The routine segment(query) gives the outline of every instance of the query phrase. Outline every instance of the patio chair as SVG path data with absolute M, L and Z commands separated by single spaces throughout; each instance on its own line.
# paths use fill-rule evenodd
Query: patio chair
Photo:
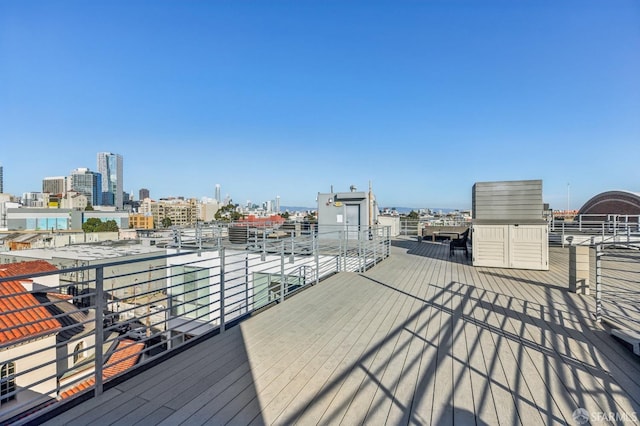
M 450 256 L 454 255 L 455 250 L 464 250 L 467 260 L 469 256 L 467 245 L 470 229 L 471 228 L 467 228 L 467 230 L 463 232 L 460 236 L 460 238 L 452 239 L 449 244 L 450 250 Z

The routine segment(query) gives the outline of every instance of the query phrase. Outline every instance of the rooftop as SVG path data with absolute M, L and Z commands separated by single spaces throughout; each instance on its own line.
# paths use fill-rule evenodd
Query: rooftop
M 17 256 L 26 258 L 51 259 L 58 258 L 74 260 L 81 260 L 90 261 L 108 259 L 115 259 L 124 256 L 155 254 L 163 251 L 155 246 L 146 246 L 135 240 L 124 240 L 122 241 L 104 241 L 99 243 L 83 244 L 77 244 L 52 248 L 40 248 L 6 252 L 3 254 L 13 256 Z
M 475 267 L 460 252 L 450 258 L 447 245 L 399 238 L 393 242 L 391 257 L 364 273 L 341 272 L 222 333 L 198 342 L 193 346 L 49 420 L 48 425 L 81 425 L 104 421 L 126 424 L 308 424 L 574 424 L 574 410 L 583 408 L 592 415 L 616 415 L 622 419 L 636 419 L 640 408 L 640 364 L 637 357 L 613 340 L 606 330 L 593 320 L 594 297 L 568 293 L 568 249 L 550 247 L 550 271 L 537 271 Z
M 3 282 L 0 286 L 0 344 L 15 343 L 24 340 L 36 338 L 43 335 L 55 333 L 61 328 L 60 324 L 32 294 L 28 293 L 24 286 L 17 280 Z M 45 261 L 31 261 L 0 265 L 0 277 L 5 278 L 9 277 L 57 270 L 54 266 Z

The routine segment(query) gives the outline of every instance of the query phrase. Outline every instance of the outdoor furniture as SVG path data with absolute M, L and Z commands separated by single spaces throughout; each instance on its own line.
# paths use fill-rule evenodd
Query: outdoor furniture
M 464 250 L 467 260 L 469 256 L 467 245 L 470 230 L 469 228 L 461 234 L 460 238 L 452 239 L 449 244 L 450 250 L 450 256 L 453 256 L 456 249 L 460 250 Z
M 434 231 L 432 234 L 432 241 L 435 242 L 438 237 L 447 238 L 448 236 L 448 239 L 452 240 L 454 239 L 453 237 L 455 236 L 455 239 L 460 238 L 460 234 L 459 232 L 451 231 Z

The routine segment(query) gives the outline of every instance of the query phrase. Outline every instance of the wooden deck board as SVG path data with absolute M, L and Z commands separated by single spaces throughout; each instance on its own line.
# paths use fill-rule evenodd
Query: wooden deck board
M 340 273 L 210 339 L 195 346 L 50 420 L 48 425 L 77 424 L 298 424 L 560 424 L 572 421 L 573 411 L 581 406 L 592 412 L 632 414 L 640 412 L 640 362 L 593 322 L 594 298 L 568 293 L 568 263 L 566 251 L 550 250 L 550 271 L 527 271 L 474 267 L 460 252 L 450 258 L 447 244 L 399 240 L 393 243 L 392 256 L 366 273 Z
M 477 326 L 475 313 L 479 305 L 474 298 L 474 288 L 468 284 L 471 279 L 471 271 L 462 265 L 457 265 L 457 273 L 456 280 L 458 284 L 457 291 L 465 295 L 468 300 L 461 306 L 461 314 L 465 319 L 465 325 L 463 332 L 466 353 L 462 352 L 456 356 L 456 362 L 466 363 L 469 373 L 468 391 L 470 395 L 473 409 L 471 411 L 479 424 L 499 424 L 498 413 L 493 395 L 491 380 L 487 380 L 488 376 L 483 349 L 487 347 L 487 333 Z
M 389 330 L 381 339 L 378 351 L 372 357 L 372 361 L 368 371 L 361 367 L 365 373 L 363 380 L 342 421 L 346 424 L 352 424 L 364 422 L 378 424 L 386 422 L 389 408 L 386 403 L 393 400 L 394 378 L 402 367 L 402 360 L 409 342 L 404 339 L 404 344 L 400 343 L 407 327 L 411 323 L 415 307 L 415 299 L 401 296 L 396 307 L 392 309 L 397 315 L 385 322 L 390 325 Z M 407 287 L 391 282 L 403 291 L 418 292 L 417 270 L 407 270 L 411 273 L 402 279 L 402 284 L 407 284 Z

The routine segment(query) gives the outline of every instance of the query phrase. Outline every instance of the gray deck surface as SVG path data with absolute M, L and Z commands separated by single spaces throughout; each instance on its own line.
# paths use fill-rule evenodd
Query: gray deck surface
M 193 425 L 246 424 L 366 424 L 505 425 L 578 424 L 572 417 L 576 408 L 586 408 L 596 425 L 602 416 L 617 415 L 619 419 L 636 420 L 640 411 L 640 361 L 592 321 L 594 298 L 568 293 L 568 250 L 550 248 L 550 272 L 473 267 L 460 251 L 450 258 L 446 244 L 396 240 L 390 258 L 365 273 L 341 273 L 123 383 L 49 421 L 48 425 L 129 424 Z

